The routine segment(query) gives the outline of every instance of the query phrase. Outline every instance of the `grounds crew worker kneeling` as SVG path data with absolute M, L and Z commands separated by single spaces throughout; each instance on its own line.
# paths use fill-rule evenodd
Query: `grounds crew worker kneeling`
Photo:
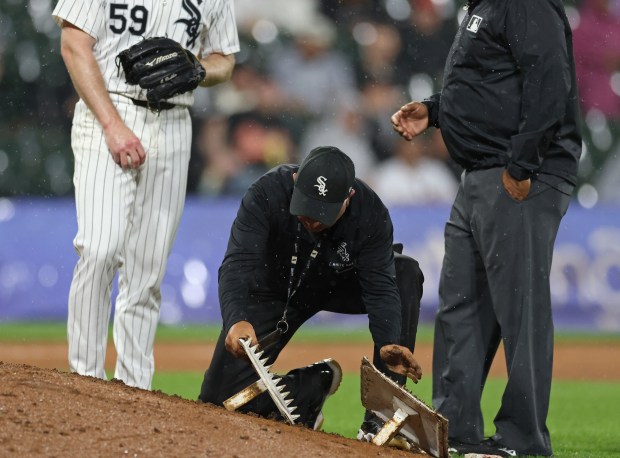
M 219 293 L 223 326 L 210 366 L 205 375 L 199 399 L 218 405 L 256 380 L 256 373 L 247 360 L 239 338 L 250 338 L 254 345 L 275 331 L 279 338 L 269 346 L 264 346 L 267 365 L 271 365 L 300 326 L 321 310 L 349 314 L 368 314 L 370 330 L 375 344 L 374 363 L 380 370 L 401 384 L 409 377 L 416 383 L 421 377 L 421 370 L 413 355 L 423 278 L 416 260 L 393 252 L 393 227 L 388 211 L 379 198 L 366 184 L 355 178 L 354 166 L 350 158 L 336 147 L 316 147 L 300 166 L 282 165 L 265 174 L 250 187 L 243 199 L 232 227 L 227 250 L 219 272 Z M 333 386 L 340 382 L 341 370 L 334 361 L 328 361 L 294 370 L 285 375 L 286 389 L 297 406 L 298 422 L 315 429 L 320 428 L 322 407 Z M 266 392 L 241 408 L 263 416 L 278 415 L 278 410 Z M 377 431 L 381 421 L 368 412 L 361 430 L 365 433 Z

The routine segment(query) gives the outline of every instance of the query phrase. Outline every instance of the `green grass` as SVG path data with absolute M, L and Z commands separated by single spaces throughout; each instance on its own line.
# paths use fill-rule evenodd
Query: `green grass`
M 66 324 L 57 322 L 16 322 L 14 323 L 0 323 L 0 341 L 22 342 L 51 341 L 57 342 L 66 340 Z M 343 342 L 352 343 L 370 342 L 371 338 L 368 329 L 353 327 L 349 328 L 317 326 L 307 326 L 298 331 L 294 338 L 295 342 L 302 343 L 328 342 L 333 343 Z M 221 330 L 221 326 L 211 325 L 185 325 L 173 326 L 159 325 L 156 336 L 156 342 L 215 342 Z M 418 332 L 418 341 L 430 342 L 432 338 L 432 328 L 428 326 L 421 326 Z
M 620 425 L 620 387 L 618 383 L 602 382 L 583 382 L 553 381 L 551 404 L 548 420 L 555 458 L 605 458 L 620 457 L 620 436 L 618 432 Z M 351 438 L 355 437 L 363 415 L 363 409 L 360 399 L 359 375 L 354 374 L 345 374 L 340 388 L 336 394 L 329 398 L 324 408 L 325 421 L 323 429 L 328 432 Z M 155 374 L 152 388 L 189 399 L 196 399 L 202 382 L 202 373 L 160 373 Z M 493 418 L 498 409 L 505 383 L 504 379 L 488 379 L 482 401 L 482 405 L 485 422 L 485 433 L 488 437 L 494 433 Z M 431 404 L 431 380 L 427 377 L 415 385 L 409 382 L 408 389 L 428 404 Z
M 66 341 L 66 322 L 12 322 L 10 323 L 0 323 L 0 341 L 23 342 L 51 342 Z M 294 342 L 305 343 L 323 342 L 336 343 L 340 342 L 355 343 L 371 342 L 370 334 L 367 328 L 345 328 L 333 326 L 315 326 L 302 327 L 294 337 Z M 215 342 L 222 327 L 215 325 L 195 325 L 161 326 L 157 328 L 156 342 Z M 556 331 L 555 338 L 556 343 L 564 343 L 569 342 L 598 344 L 607 342 L 614 343 L 620 342 L 620 332 L 598 332 Z M 418 330 L 417 341 L 421 343 L 431 343 L 433 336 L 433 328 L 429 325 L 421 325 Z

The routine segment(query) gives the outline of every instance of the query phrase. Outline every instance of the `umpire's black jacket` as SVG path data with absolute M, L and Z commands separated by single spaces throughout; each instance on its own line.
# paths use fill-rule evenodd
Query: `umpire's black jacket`
M 248 320 L 247 310 L 249 305 L 280 306 L 286 302 L 291 262 L 297 230 L 300 235 L 300 248 L 295 272 L 298 277 L 317 239 L 297 223 L 297 218 L 288 212 L 294 185 L 292 174 L 297 171 L 298 166 L 282 165 L 265 174 L 253 184 L 243 198 L 232 228 L 226 253 L 219 271 L 219 296 L 225 332 L 238 321 Z M 370 329 L 374 342 L 379 348 L 387 344 L 398 344 L 401 330 L 401 305 L 395 278 L 394 256 L 392 248 L 393 228 L 389 213 L 377 195 L 362 181 L 356 180 L 354 187 L 356 192 L 343 216 L 325 232 L 319 253 L 291 302 L 291 307 L 309 307 L 320 311 L 322 301 L 335 289 L 358 279 L 362 302 L 368 312 Z
M 578 99 L 570 27 L 560 0 L 481 0 L 469 2 L 467 15 L 461 24 L 446 62 L 442 91 L 425 102 L 429 109 L 429 123 L 441 128 L 443 138 L 453 159 L 467 170 L 506 166 L 511 176 L 522 181 L 537 172 L 560 176 L 574 185 L 581 148 Z

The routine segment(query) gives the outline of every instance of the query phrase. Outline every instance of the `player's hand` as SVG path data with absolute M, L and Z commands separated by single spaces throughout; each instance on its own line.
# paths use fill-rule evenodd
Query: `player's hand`
M 391 344 L 383 346 L 380 350 L 380 356 L 390 370 L 401 375 L 405 375 L 415 383 L 417 383 L 422 377 L 422 371 L 420 366 L 409 349 L 399 345 Z
M 399 109 L 391 118 L 391 122 L 394 130 L 407 140 L 411 140 L 416 136 L 425 131 L 429 125 L 429 114 L 427 106 L 420 102 L 410 102 Z
M 515 200 L 520 202 L 526 199 L 529 194 L 531 186 L 531 181 L 529 178 L 521 181 L 517 180 L 510 175 L 505 168 L 502 175 L 502 182 L 505 189 L 509 196 Z
M 239 339 L 250 339 L 250 344 L 255 345 L 258 341 L 253 327 L 248 321 L 239 321 L 230 328 L 226 337 L 225 342 L 226 349 L 236 357 L 239 358 L 245 358 L 247 355 L 243 347 L 239 341 Z
M 137 136 L 123 123 L 119 121 L 110 124 L 104 128 L 104 133 L 107 145 L 114 162 L 119 165 L 124 169 L 132 168 L 136 169 L 142 165 L 146 158 L 145 150 Z

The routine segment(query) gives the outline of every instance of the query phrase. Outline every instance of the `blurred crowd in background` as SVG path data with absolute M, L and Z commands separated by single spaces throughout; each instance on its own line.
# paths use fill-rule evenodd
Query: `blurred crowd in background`
M 461 171 L 449 158 L 439 131 L 434 129 L 408 143 L 392 131 L 389 117 L 405 102 L 422 99 L 440 90 L 445 59 L 464 10 L 464 0 L 234 0 L 242 47 L 231 82 L 208 90 L 197 90 L 194 108 L 194 142 L 188 192 L 206 196 L 241 196 L 253 181 L 276 164 L 301 161 L 313 147 L 328 144 L 338 146 L 353 158 L 358 176 L 373 186 L 388 205 L 452 203 Z M 51 17 L 54 0 L 1 0 L 0 13 L 0 196 L 35 195 L 71 195 L 73 163 L 70 142 L 71 117 L 76 96 L 59 53 L 59 30 Z M 574 31 L 574 43 L 584 122 L 584 150 L 576 199 L 586 208 L 605 202 L 620 203 L 620 0 L 577 0 L 564 3 Z

